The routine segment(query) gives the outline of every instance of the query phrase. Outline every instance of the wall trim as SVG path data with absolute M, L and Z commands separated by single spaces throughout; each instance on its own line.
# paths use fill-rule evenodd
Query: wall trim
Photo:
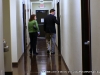
M 22 59 L 24 55 L 24 53 L 23 53 L 19 60 L 17 61 L 19 62 L 16 62 L 12 63 L 12 67 L 18 67 L 18 64 Z
M 5 72 L 5 75 L 13 75 L 13 72 Z
M 18 63 L 17 62 L 13 62 L 15 63 L 12 63 L 12 67 L 18 67 Z

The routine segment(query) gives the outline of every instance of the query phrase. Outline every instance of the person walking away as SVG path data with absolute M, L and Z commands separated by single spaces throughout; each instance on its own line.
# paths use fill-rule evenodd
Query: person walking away
M 37 55 L 38 53 L 36 51 L 37 37 L 38 36 L 40 35 L 38 24 L 36 20 L 36 15 L 35 14 L 31 15 L 28 23 L 28 28 L 30 40 L 30 54 L 31 56 L 33 52 L 33 55 Z
M 60 24 L 54 15 L 55 15 L 55 11 L 56 10 L 52 9 L 50 10 L 50 14 L 45 17 L 44 20 L 44 29 L 46 38 L 47 52 L 48 53 L 52 52 L 51 53 L 51 54 L 55 54 L 55 45 L 56 35 L 55 22 L 58 26 Z M 51 41 L 51 47 L 50 44 L 50 39 Z M 51 49 L 50 50 L 50 48 L 51 48 Z

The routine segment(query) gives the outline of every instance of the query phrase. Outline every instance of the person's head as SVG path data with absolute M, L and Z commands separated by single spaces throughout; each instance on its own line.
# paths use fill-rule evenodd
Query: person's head
M 30 17 L 29 21 L 36 20 L 36 15 L 34 14 L 33 13 Z
M 51 9 L 50 12 L 50 14 L 55 15 L 55 9 Z

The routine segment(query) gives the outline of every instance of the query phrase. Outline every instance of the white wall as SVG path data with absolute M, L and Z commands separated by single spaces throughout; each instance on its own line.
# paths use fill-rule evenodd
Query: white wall
M 23 35 L 23 20 L 22 5 L 22 0 L 10 0 L 10 23 L 11 27 L 10 25 L 11 29 L 10 28 L 11 32 L 11 44 L 12 58 L 12 62 L 14 63 L 18 62 L 18 61 L 23 53 L 24 51 Z
M 18 63 L 18 61 L 22 55 L 24 51 L 24 47 L 23 38 L 23 13 L 22 9 L 23 11 L 22 7 L 23 5 L 22 4 L 22 0 L 16 0 L 16 18 L 17 32 L 17 59 L 18 57 L 17 61 Z
M 93 73 L 93 75 L 100 75 L 100 58 L 99 59 L 100 55 L 100 0 L 94 0 L 96 1 L 92 0 L 90 2 L 91 6 L 90 4 L 91 12 L 91 42 L 92 56 L 92 70 L 94 71 L 96 71 L 94 70 L 99 71 L 99 73 Z
M 60 9 L 61 13 L 60 11 L 61 15 L 60 13 L 61 17 L 61 28 L 60 26 L 61 30 L 61 52 L 64 59 L 70 71 L 76 71 L 74 70 L 78 71 L 82 71 L 82 48 L 81 33 L 81 0 L 60 0 Z M 72 75 L 83 75 L 80 73 L 72 73 Z
M 50 10 L 52 7 L 52 3 L 51 2 L 49 3 L 44 3 L 44 6 L 46 7 L 42 8 L 39 7 L 40 3 L 32 3 L 32 13 L 35 14 L 36 14 L 36 10 Z
M 11 21 L 10 19 L 11 27 L 11 43 L 12 57 L 12 62 L 17 62 L 18 61 L 17 52 L 17 48 L 18 50 L 17 45 L 17 30 L 16 26 L 17 28 L 16 20 L 17 22 L 16 17 L 16 0 L 10 0 L 10 17 Z
M 0 75 L 5 75 L 4 72 L 4 58 L 3 45 L 3 29 L 2 31 L 3 27 L 3 18 L 2 14 L 3 16 L 2 10 L 3 12 L 2 7 L 2 0 L 0 0 L 0 10 L 1 8 L 0 15 Z

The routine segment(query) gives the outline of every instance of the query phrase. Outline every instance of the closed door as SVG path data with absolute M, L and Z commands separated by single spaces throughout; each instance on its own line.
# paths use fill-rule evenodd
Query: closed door
M 85 73 L 85 71 L 86 71 L 92 71 L 91 58 L 91 30 L 90 17 L 90 0 L 81 0 L 82 16 L 82 57 L 83 71 L 84 71 L 83 75 L 92 75 L 92 73 L 91 72 L 89 73 Z
M 38 37 L 45 37 L 44 28 L 43 29 L 44 25 L 43 27 L 44 23 L 44 19 L 49 13 L 49 11 L 47 10 L 36 10 L 37 21 L 39 26 L 40 32 L 40 36 Z

